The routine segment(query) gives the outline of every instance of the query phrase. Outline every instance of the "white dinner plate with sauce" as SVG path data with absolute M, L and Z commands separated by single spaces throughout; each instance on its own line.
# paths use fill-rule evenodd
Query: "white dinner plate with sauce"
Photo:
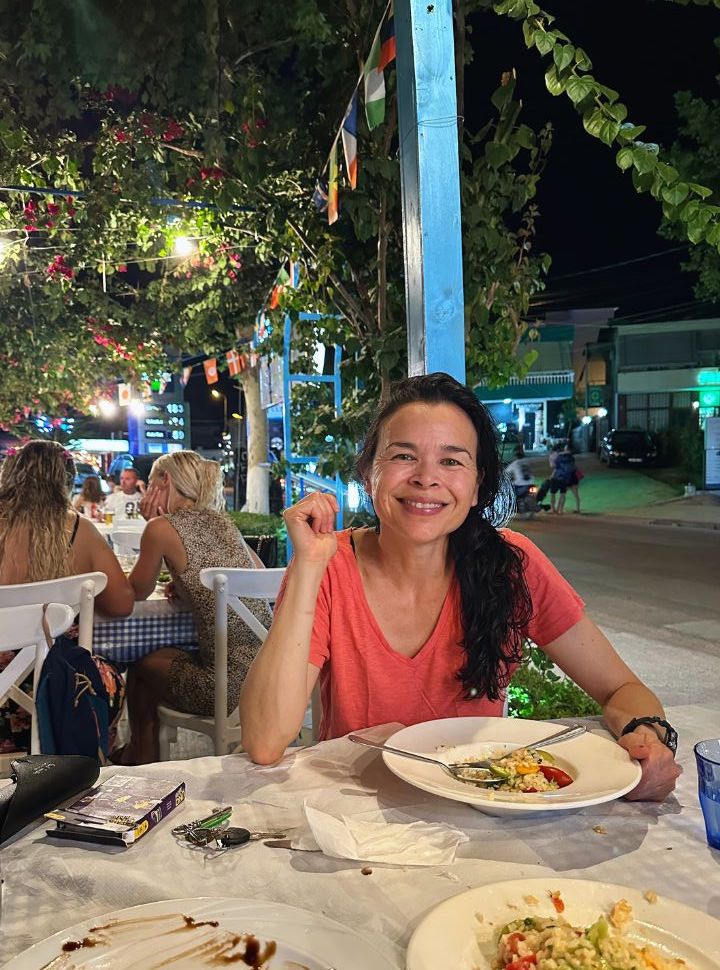
M 251 934 L 262 946 L 273 940 L 278 948 L 270 961 L 273 970 L 394 970 L 395 965 L 368 941 L 350 929 L 319 914 L 274 902 L 226 898 L 197 898 L 154 902 L 91 918 L 35 944 L 5 965 L 3 970 L 73 970 L 123 970 L 131 965 L 148 970 L 171 967 L 175 970 L 198 970 L 223 966 L 249 966 L 236 955 L 243 952 L 247 941 L 238 941 L 239 934 Z
M 490 815 L 528 815 L 543 812 L 575 810 L 619 798 L 637 786 L 641 775 L 640 767 L 615 741 L 589 733 L 553 746 L 550 750 L 557 766 L 574 778 L 572 784 L 556 791 L 540 793 L 503 792 L 453 779 L 440 768 L 384 752 L 383 759 L 392 772 L 411 785 L 440 796 L 463 802 Z M 461 717 L 424 722 L 402 729 L 386 740 L 388 745 L 441 760 L 448 764 L 485 758 L 518 746 L 538 742 L 556 732 L 562 726 L 554 722 L 492 717 Z
M 555 918 L 557 913 L 549 894 L 559 892 L 564 906 L 562 917 L 572 924 L 586 929 L 602 915 L 607 916 L 618 901 L 624 899 L 631 905 L 633 918 L 624 932 L 628 939 L 639 946 L 650 945 L 664 957 L 684 959 L 688 970 L 716 970 L 720 964 L 720 922 L 707 914 L 666 897 L 659 896 L 652 902 L 638 889 L 585 880 L 548 877 L 507 881 L 479 887 L 446 900 L 425 916 L 413 933 L 407 951 L 406 970 L 436 970 L 440 966 L 455 970 L 491 970 L 497 951 L 499 932 L 508 922 L 530 916 Z

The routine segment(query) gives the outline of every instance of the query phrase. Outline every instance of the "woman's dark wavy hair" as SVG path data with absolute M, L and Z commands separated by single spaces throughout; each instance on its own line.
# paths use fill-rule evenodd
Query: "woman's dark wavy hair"
M 460 588 L 466 660 L 458 675 L 468 697 L 483 695 L 494 701 L 500 697 L 509 680 L 509 666 L 521 661 L 523 644 L 532 614 L 532 601 L 524 573 L 525 558 L 523 552 L 503 539 L 495 527 L 506 520 L 508 485 L 502 470 L 496 429 L 490 414 L 470 390 L 445 373 L 434 373 L 403 380 L 392 386 L 390 400 L 380 409 L 369 430 L 356 461 L 358 479 L 364 483 L 369 480 L 382 426 L 399 408 L 412 403 L 438 404 L 449 403 L 461 409 L 473 423 L 477 436 L 477 465 L 480 481 L 477 506 L 473 507 L 460 527 L 450 535 L 449 546 Z

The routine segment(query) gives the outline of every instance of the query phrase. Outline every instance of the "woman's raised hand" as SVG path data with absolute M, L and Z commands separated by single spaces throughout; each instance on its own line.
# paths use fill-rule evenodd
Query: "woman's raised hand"
M 295 559 L 325 565 L 337 550 L 337 540 L 335 534 L 335 517 L 339 508 L 335 496 L 327 493 L 313 492 L 285 511 L 283 515 L 294 550 Z
M 139 511 L 143 518 L 147 520 L 167 513 L 168 492 L 167 487 L 164 483 L 156 483 L 149 486 L 139 504 Z

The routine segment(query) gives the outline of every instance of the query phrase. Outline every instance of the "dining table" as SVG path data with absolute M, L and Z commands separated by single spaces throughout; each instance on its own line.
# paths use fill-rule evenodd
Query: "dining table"
M 718 734 L 718 709 L 691 705 L 668 708 L 668 717 L 680 734 L 677 757 L 684 770 L 673 793 L 662 803 L 615 800 L 572 811 L 521 817 L 493 817 L 469 806 L 415 788 L 392 774 L 378 753 L 341 737 L 304 748 L 289 748 L 278 765 L 258 766 L 244 753 L 128 768 L 103 768 L 101 778 L 118 771 L 148 778 L 178 778 L 186 781 L 186 803 L 129 849 L 54 840 L 46 835 L 47 821 L 39 821 L 0 850 L 4 890 L 0 943 L 0 963 L 36 942 L 79 921 L 130 906 L 158 900 L 213 896 L 267 900 L 326 915 L 372 943 L 397 970 L 404 967 L 407 943 L 421 919 L 441 902 L 468 889 L 507 880 L 571 878 L 617 884 L 668 896 L 720 919 L 720 853 L 708 846 L 698 799 L 693 744 L 700 739 Z M 441 865 L 401 866 L 326 856 L 323 852 L 270 847 L 259 841 L 219 853 L 193 850 L 172 836 L 173 825 L 203 816 L 219 805 L 233 806 L 232 824 L 255 830 L 286 830 L 302 825 L 308 804 L 339 814 L 439 822 L 462 831 L 469 839 L 459 845 L 453 862 Z M 400 725 L 373 729 L 376 737 L 389 737 Z M 599 722 L 589 720 L 589 729 L 609 738 Z
M 161 583 L 146 600 L 136 601 L 131 614 L 126 617 L 108 617 L 96 608 L 93 626 L 93 653 L 120 664 L 132 662 L 162 647 L 172 646 L 185 650 L 197 650 L 198 638 L 194 617 L 189 604 L 179 598 L 170 600 L 165 595 Z

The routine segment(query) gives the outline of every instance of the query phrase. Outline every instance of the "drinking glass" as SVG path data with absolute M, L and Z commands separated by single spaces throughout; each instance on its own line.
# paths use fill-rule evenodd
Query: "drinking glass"
M 104 513 L 104 521 L 106 525 L 112 525 L 113 523 L 114 513 L 107 509 Z
M 696 758 L 698 775 L 699 798 L 704 817 L 708 844 L 720 850 L 720 740 L 716 739 L 699 741 L 694 748 Z

